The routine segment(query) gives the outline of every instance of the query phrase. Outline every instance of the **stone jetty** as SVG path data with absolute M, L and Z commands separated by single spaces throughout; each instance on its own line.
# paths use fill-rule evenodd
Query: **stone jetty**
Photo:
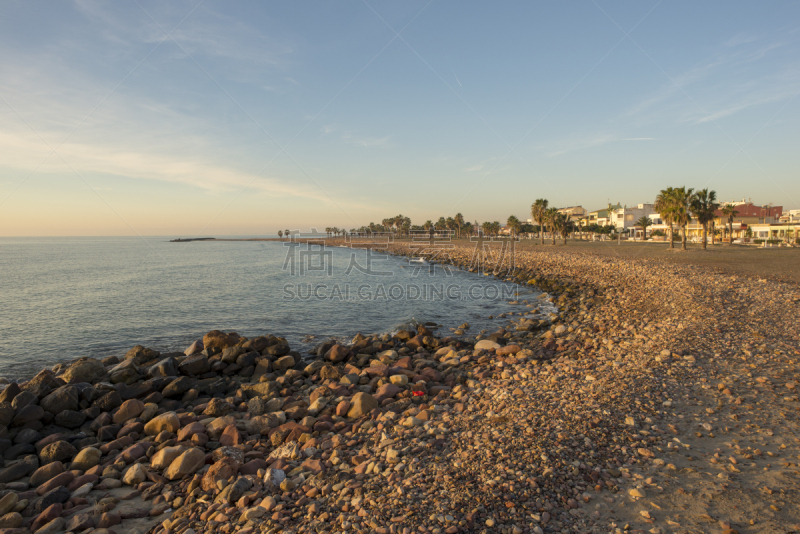
M 275 334 L 246 339 L 233 332 L 211 331 L 181 353 L 165 354 L 140 346 L 105 360 L 85 358 L 46 369 L 27 381 L 0 385 L 0 534 L 77 532 L 96 533 L 391 533 L 694 532 L 786 532 L 798 528 L 798 476 L 797 315 L 800 293 L 795 285 L 747 280 L 691 267 L 559 253 L 556 247 L 519 252 L 515 269 L 502 278 L 539 287 L 547 293 L 538 301 L 516 301 L 491 331 L 475 332 L 466 324 L 447 332 L 431 322 L 393 334 L 359 335 L 346 343 L 330 340 L 300 351 Z M 457 246 L 449 256 L 454 265 L 467 265 L 473 249 Z M 538 313 L 543 299 L 559 307 L 546 320 Z

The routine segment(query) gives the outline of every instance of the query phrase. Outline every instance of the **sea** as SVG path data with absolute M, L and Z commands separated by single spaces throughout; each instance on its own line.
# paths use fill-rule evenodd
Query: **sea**
M 358 249 L 294 243 L 287 241 L 230 241 L 231 235 L 212 241 L 170 242 L 170 237 L 36 237 L 0 238 L 0 376 L 12 380 L 26 379 L 46 367 L 80 357 L 121 357 L 137 343 L 163 352 L 182 351 L 210 330 L 235 331 L 247 337 L 269 334 L 285 337 L 293 348 L 305 355 L 315 345 L 331 337 L 347 342 L 356 334 L 390 333 L 417 323 L 436 323 L 441 334 L 469 322 L 469 336 L 498 328 L 498 320 L 489 317 L 521 309 L 511 301 L 540 302 L 543 317 L 552 310 L 535 288 L 508 283 L 496 278 L 449 267 L 440 263 L 414 264 L 404 258 Z

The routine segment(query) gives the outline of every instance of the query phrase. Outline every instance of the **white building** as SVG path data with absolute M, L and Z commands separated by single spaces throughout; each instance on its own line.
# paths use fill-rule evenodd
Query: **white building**
M 621 208 L 611 210 L 610 219 L 610 223 L 616 226 L 618 231 L 622 231 L 626 229 L 633 228 L 641 217 L 649 217 L 652 215 L 658 215 L 654 209 L 653 204 L 639 204 L 635 207 L 629 207 L 625 206 Z

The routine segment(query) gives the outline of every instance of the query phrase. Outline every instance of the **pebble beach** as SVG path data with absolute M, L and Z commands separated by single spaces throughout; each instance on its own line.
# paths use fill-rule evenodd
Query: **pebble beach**
M 0 384 L 0 534 L 80 532 L 93 533 L 434 533 L 650 532 L 786 533 L 800 530 L 800 441 L 798 385 L 800 291 L 796 283 L 747 277 L 692 265 L 679 265 L 632 257 L 599 257 L 584 251 L 562 254 L 558 246 L 519 249 L 513 271 L 489 265 L 502 279 L 539 288 L 558 312 L 542 319 L 539 301 L 514 300 L 512 311 L 493 318 L 498 327 L 479 332 L 468 324 L 446 330 L 431 322 L 390 334 L 359 334 L 348 343 L 324 340 L 311 347 L 293 347 L 277 332 L 247 339 L 233 332 L 211 331 L 183 352 L 163 354 L 142 345 L 103 360 L 84 358 L 47 368 L 26 381 Z M 474 248 L 456 243 L 447 261 L 468 268 Z M 408 245 L 393 244 L 389 251 L 407 256 Z

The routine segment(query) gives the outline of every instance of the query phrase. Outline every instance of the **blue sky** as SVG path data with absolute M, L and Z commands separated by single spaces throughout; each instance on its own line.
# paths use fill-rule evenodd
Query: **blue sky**
M 449 1 L 240 3 L 204 2 L 80 2 L 4 2 L 0 27 L 0 235 L 170 235 L 273 234 L 278 228 L 353 227 L 401 213 L 416 223 L 461 212 L 468 220 L 503 220 L 512 214 L 525 218 L 534 199 L 545 196 L 556 206 L 579 204 L 594 210 L 609 201 L 631 204 L 650 201 L 667 185 L 714 188 L 722 199 L 743 198 L 800 209 L 800 181 L 797 176 L 800 133 L 800 2 L 654 2 L 482 3 Z

